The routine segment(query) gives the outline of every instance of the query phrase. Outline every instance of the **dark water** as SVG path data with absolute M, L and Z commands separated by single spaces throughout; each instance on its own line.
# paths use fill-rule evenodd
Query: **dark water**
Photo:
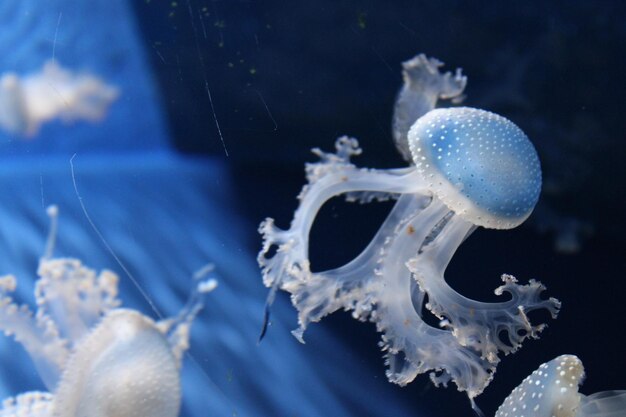
M 401 82 L 400 63 L 420 52 L 444 61 L 448 70 L 460 67 L 469 78 L 464 104 L 501 113 L 521 127 L 535 144 L 544 169 L 544 190 L 535 213 L 523 227 L 508 231 L 478 231 L 460 248 L 446 274 L 452 286 L 467 297 L 492 301 L 501 272 L 541 280 L 563 303 L 562 311 L 537 340 L 528 341 L 520 351 L 503 359 L 494 380 L 477 402 L 488 417 L 517 384 L 541 363 L 566 352 L 578 355 L 588 372 L 582 393 L 623 388 L 624 356 L 626 249 L 624 243 L 626 202 L 625 135 L 626 7 L 620 2 L 557 1 L 553 2 L 277 1 L 53 1 L 45 3 L 9 0 L 0 4 L 0 73 L 32 74 L 53 57 L 65 68 L 95 74 L 121 90 L 102 123 L 49 121 L 33 138 L 0 132 L 0 273 L 18 275 L 21 298 L 30 302 L 36 263 L 44 248 L 47 223 L 44 206 L 55 202 L 61 209 L 58 255 L 79 257 L 92 266 L 121 271 L 85 219 L 72 184 L 69 161 L 76 152 L 75 174 L 84 202 L 99 229 L 164 314 L 174 314 L 185 299 L 192 272 L 208 261 L 215 262 L 221 287 L 207 297 L 207 306 L 193 329 L 191 355 L 183 369 L 183 416 L 472 416 L 467 398 L 453 388 L 435 388 L 423 374 L 403 389 L 387 382 L 374 325 L 356 322 L 346 313 L 338 313 L 309 328 L 306 345 L 300 345 L 288 332 L 298 324 L 287 295 L 279 294 L 266 338 L 257 346 L 266 292 L 254 259 L 261 243 L 255 228 L 269 215 L 286 228 L 297 205 L 296 196 L 304 182 L 304 162 L 313 161 L 312 147 L 331 150 L 336 137 L 345 134 L 358 138 L 365 152 L 355 161 L 359 166 L 387 168 L 405 165 L 392 143 L 390 126 L 393 103 Z M 320 268 L 338 266 L 355 256 L 375 233 L 390 205 L 355 206 L 332 200 L 312 230 L 311 259 Z M 3 339 L 0 345 L 3 397 L 43 387 L 18 345 Z M 120 293 L 126 304 L 149 314 L 149 306 L 123 275 Z

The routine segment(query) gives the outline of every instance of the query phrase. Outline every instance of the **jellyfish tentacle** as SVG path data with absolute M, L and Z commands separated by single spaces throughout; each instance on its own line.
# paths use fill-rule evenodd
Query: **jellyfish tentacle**
M 604 391 L 595 393 L 587 396 L 583 395 L 581 399 L 579 415 L 582 417 L 619 417 L 626 414 L 626 390 L 616 390 L 614 391 Z
M 192 288 L 185 306 L 174 317 L 160 320 L 156 324 L 156 326 L 162 334 L 166 336 L 173 354 L 177 361 L 177 365 L 180 370 L 184 353 L 188 351 L 191 327 L 195 318 L 204 306 L 204 295 L 214 290 L 218 284 L 216 279 L 212 277 L 214 268 L 213 264 L 207 264 L 193 275 L 196 283 Z
M 336 141 L 337 153 L 324 153 L 319 150 L 315 152 L 321 158 L 320 162 L 307 165 L 307 178 L 309 183 L 304 186 L 298 197 L 300 203 L 288 230 L 282 230 L 274 225 L 274 219 L 268 218 L 258 227 L 263 239 L 263 247 L 257 258 L 262 270 L 265 285 L 269 287 L 280 287 L 284 281 L 292 279 L 304 279 L 300 270 L 308 270 L 308 236 L 316 215 L 324 203 L 336 195 L 345 194 L 354 198 L 360 194 L 361 198 L 366 198 L 364 193 L 385 193 L 389 195 L 396 193 L 414 193 L 425 189 L 425 184 L 419 177 L 413 167 L 387 171 L 358 168 L 349 162 L 349 156 L 357 153 L 353 150 L 359 148 L 356 140 L 343 137 Z M 273 257 L 268 255 L 273 246 L 277 249 Z
M 53 395 L 46 392 L 32 391 L 20 394 L 14 397 L 10 397 L 2 401 L 2 407 L 0 410 L 0 417 L 53 417 L 53 408 L 52 403 L 53 399 Z
M 507 354 L 515 352 L 526 338 L 536 338 L 546 325 L 531 325 L 526 313 L 534 310 L 547 309 L 554 319 L 557 315 L 561 304 L 556 298 L 542 299 L 541 294 L 546 288 L 539 282 L 531 279 L 527 285 L 519 285 L 514 277 L 505 274 L 501 277 L 505 284 L 495 289 L 495 293 L 501 295 L 504 291 L 512 295 L 510 300 L 497 303 L 484 303 L 464 297 L 449 286 L 444 278 L 444 271 L 458 247 L 474 229 L 473 225 L 458 216 L 452 216 L 437 237 L 421 252 L 407 262 L 407 266 L 420 287 L 430 298 L 426 306 L 435 316 L 444 321 L 446 328 L 450 329 L 463 346 L 469 346 L 481 352 L 482 357 L 494 363 L 499 362 L 498 352 Z M 503 337 L 507 339 L 505 344 Z
M 79 260 L 66 258 L 41 259 L 38 271 L 39 279 L 36 285 L 35 294 L 39 315 L 45 315 L 51 318 L 58 326 L 60 334 L 72 344 L 88 333 L 90 329 L 98 322 L 105 313 L 119 306 L 120 302 L 117 296 L 117 276 L 109 270 L 102 270 L 98 275 L 92 270 L 83 266 Z
M 414 218 L 431 206 L 432 197 L 430 195 L 410 194 L 402 194 L 398 199 L 394 206 L 375 235 L 362 252 L 355 258 L 346 264 L 335 269 L 324 271 L 322 274 L 330 278 L 346 281 L 351 280 L 359 280 L 364 276 L 380 269 L 378 266 L 389 251 L 389 246 L 393 241 L 394 237 L 400 233 L 415 233 L 410 231 L 410 220 Z M 421 229 L 413 229 L 417 231 Z
M 429 204 L 424 207 L 424 201 L 411 194 L 406 194 L 401 196 L 391 213 L 370 243 L 355 259 L 344 265 L 337 268 L 313 274 L 307 269 L 307 279 L 284 285 L 280 288 L 292 293 L 292 301 L 298 312 L 299 329 L 293 333 L 301 340 L 308 323 L 320 321 L 323 317 L 340 309 L 352 310 L 353 317 L 363 321 L 370 319 L 370 315 L 375 314 L 379 304 L 384 303 L 395 304 L 393 293 L 401 286 L 409 284 L 410 275 L 398 259 L 402 259 L 403 254 L 417 251 L 422 240 L 419 235 L 413 236 L 405 230 L 411 220 L 421 213 L 435 224 L 440 213 Z M 404 275 L 395 274 L 397 265 L 404 270 Z M 394 272 L 388 272 L 388 268 L 393 268 Z M 385 286 L 379 285 L 384 280 Z M 407 238 L 401 240 L 398 236 Z
M 33 315 L 32 311 L 27 306 L 15 304 L 9 294 L 15 291 L 17 281 L 13 275 L 0 278 L 0 328 L 7 336 L 11 336 L 24 347 L 35 365 L 45 385 L 50 389 L 55 387 L 69 353 L 69 349 L 67 341 L 61 337 L 54 321 L 42 314 Z
M 105 313 L 119 306 L 121 301 L 117 298 L 117 277 L 113 272 L 106 270 L 101 271 L 98 275 L 92 270 L 83 266 L 79 260 L 67 258 L 53 258 L 57 232 L 59 210 L 56 205 L 52 205 L 45 209 L 50 221 L 50 225 L 44 254 L 40 259 L 37 273 L 39 277 L 35 287 L 35 300 L 38 308 L 37 313 L 38 317 L 47 317 L 55 324 L 60 334 L 71 346 L 88 333 L 90 328 L 94 326 Z
M 412 159 L 407 138 L 408 130 L 416 120 L 434 108 L 440 99 L 450 99 L 457 103 L 463 100 L 463 92 L 467 83 L 467 77 L 463 76 L 460 67 L 454 73 L 450 72 L 441 73 L 440 69 L 444 64 L 436 58 L 428 58 L 425 54 L 420 54 L 402 63 L 403 85 L 399 92 L 395 103 L 392 124 L 392 132 L 396 147 L 404 158 L 408 161 Z
M 460 347 L 454 336 L 448 331 L 431 327 L 421 319 L 421 305 L 415 306 L 411 291 L 411 274 L 404 261 L 418 252 L 429 232 L 449 210 L 442 203 L 432 200 L 424 210 L 409 210 L 409 216 L 398 223 L 390 222 L 388 226 L 394 226 L 394 234 L 381 259 L 376 279 L 372 281 L 372 293 L 377 294 L 374 310 L 370 317 L 382 334 L 381 346 L 385 354 L 385 359 L 388 369 L 386 373 L 389 380 L 400 385 L 404 385 L 412 381 L 418 374 L 430 372 L 434 383 L 443 384 L 453 380 L 459 389 L 467 392 L 472 397 L 478 395 L 489 382 L 494 371 L 494 367 L 478 355 L 474 350 Z M 408 200 L 412 195 L 401 196 L 398 203 L 404 199 Z M 463 372 L 467 369 L 473 369 L 470 373 Z M 384 224 L 380 231 L 385 230 Z

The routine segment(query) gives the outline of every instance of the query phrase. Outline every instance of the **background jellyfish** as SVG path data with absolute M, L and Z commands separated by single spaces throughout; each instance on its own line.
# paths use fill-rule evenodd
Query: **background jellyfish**
M 562 355 L 552 360 L 543 364 L 516 387 L 496 412 L 495 417 L 517 417 L 528 415 L 539 417 L 550 417 L 554 416 L 563 417 L 619 417 L 626 415 L 626 391 L 605 391 L 587 395 L 579 394 L 579 387 L 582 383 L 585 376 L 583 365 L 579 358 L 573 355 Z
M 153 79 L 128 5 L 126 1 L 81 3 L 68 0 L 56 0 L 42 7 L 34 2 L 9 0 L 0 5 L 0 19 L 3 29 L 0 33 L 0 49 L 4 56 L 0 65 L 0 73 L 4 77 L 0 93 L 0 103 L 3 113 L 0 119 L 0 151 L 3 155 L 24 156 L 49 156 L 98 151 L 105 153 L 125 151 L 157 150 L 168 142 L 163 113 L 159 105 L 160 95 L 154 88 Z M 86 122 L 67 124 L 79 116 L 101 120 L 96 126 Z M 102 120 L 107 104 L 117 98 Z M 24 137 L 36 139 L 25 144 Z M 134 118 L 134 123 L 128 123 L 129 117 Z
M 555 299 L 544 300 L 539 296 L 545 287 L 533 280 L 521 287 L 513 276 L 503 275 L 504 285 L 496 289 L 495 294 L 510 293 L 511 300 L 495 304 L 475 302 L 454 291 L 444 280 L 444 272 L 458 246 L 478 227 L 506 229 L 519 225 L 529 216 L 537 201 L 541 186 L 541 171 L 536 152 L 525 134 L 509 120 L 486 111 L 466 107 L 431 110 L 438 98 L 459 95 L 465 81 L 457 71 L 455 91 L 450 93 L 451 75 L 438 73 L 439 62 L 418 56 L 404 63 L 404 85 L 399 96 L 394 119 L 394 136 L 400 150 L 412 157 L 413 165 L 403 169 L 380 170 L 354 167 L 349 157 L 362 153 L 356 140 L 344 137 L 336 142 L 336 154 L 314 150 L 322 162 L 306 165 L 307 182 L 298 197 L 300 204 L 287 231 L 276 227 L 272 218 L 265 219 L 259 229 L 264 241 L 258 259 L 263 272 L 264 284 L 269 287 L 268 306 L 272 303 L 278 288 L 291 293 L 291 301 L 298 311 L 299 328 L 292 333 L 301 341 L 307 326 L 340 309 L 352 310 L 353 317 L 374 322 L 382 335 L 381 349 L 385 352 L 388 379 L 403 386 L 420 374 L 428 372 L 436 385 L 452 381 L 471 398 L 480 394 L 494 376 L 499 353 L 514 353 L 526 337 L 536 338 L 544 326 L 531 324 L 526 313 L 545 308 L 555 317 L 561 304 Z M 338 268 L 314 273 L 309 258 L 309 232 L 323 203 L 344 193 L 349 201 L 370 202 L 375 199 L 398 198 L 396 204 L 366 249 L 353 260 Z M 440 329 L 427 325 L 423 318 L 423 305 L 441 320 Z M 407 118 L 418 118 L 408 131 Z
M 11 275 L 0 278 L 0 329 L 8 336 L 12 336 L 28 353 L 49 393 L 32 391 L 4 400 L 0 415 L 7 416 L 25 415 L 34 417 L 92 415 L 103 416 L 126 416 L 147 415 L 167 417 L 177 417 L 181 401 L 180 372 L 183 356 L 189 345 L 190 326 L 203 304 L 200 294 L 213 290 L 217 284 L 212 278 L 197 283 L 187 305 L 175 316 L 157 322 L 135 310 L 121 308 L 117 287 L 118 277 L 108 269 L 98 273 L 84 266 L 78 259 L 53 257 L 58 207 L 52 206 L 47 209 L 52 223 L 46 253 L 40 261 L 37 273 L 40 277 L 35 286 L 36 314 L 26 305 L 18 305 L 10 298 L 17 285 L 17 279 Z
M 60 119 L 67 125 L 79 120 L 94 122 L 102 120 L 105 116 L 110 105 L 119 95 L 119 91 L 91 74 L 75 74 L 63 68 L 56 61 L 52 60 L 45 63 L 39 72 L 25 75 L 20 75 L 11 72 L 0 75 L 0 126 L 12 134 L 21 135 L 28 138 L 36 135 L 39 131 L 42 124 L 56 118 Z

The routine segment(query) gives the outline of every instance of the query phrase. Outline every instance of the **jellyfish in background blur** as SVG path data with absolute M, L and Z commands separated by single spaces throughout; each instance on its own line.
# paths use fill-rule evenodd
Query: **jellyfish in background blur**
M 473 301 L 455 292 L 444 280 L 444 271 L 457 248 L 478 226 L 500 229 L 516 227 L 528 217 L 537 201 L 541 185 L 541 170 L 535 150 L 525 134 L 509 120 L 487 111 L 469 108 L 432 109 L 438 98 L 453 98 L 461 93 L 465 83 L 462 75 L 440 74 L 438 61 L 420 55 L 404 64 L 405 84 L 396 103 L 394 136 L 400 152 L 410 154 L 414 163 L 405 168 L 383 170 L 357 168 L 349 158 L 362 152 L 355 139 L 343 137 L 336 142 L 336 154 L 313 150 L 322 161 L 306 165 L 307 184 L 299 195 L 300 204 L 288 230 L 280 230 L 269 217 L 259 226 L 264 242 L 258 258 L 265 285 L 270 288 L 268 306 L 272 303 L 278 288 L 291 293 L 291 301 L 298 311 L 299 328 L 292 333 L 302 342 L 306 326 L 340 309 L 352 310 L 354 318 L 375 322 L 382 335 L 381 347 L 385 353 L 388 380 L 401 385 L 409 383 L 419 374 L 428 372 L 436 385 L 452 381 L 472 399 L 481 393 L 493 377 L 501 352 L 507 354 L 516 351 L 527 337 L 536 338 L 544 325 L 531 325 L 526 312 L 545 308 L 555 317 L 561 304 L 555 299 L 541 299 L 540 294 L 545 288 L 533 279 L 526 285 L 518 285 L 514 276 L 502 275 L 503 285 L 495 290 L 496 294 L 509 293 L 511 300 L 492 304 Z M 360 255 L 344 266 L 323 272 L 312 272 L 308 258 L 309 232 L 318 211 L 328 199 L 344 193 L 348 201 L 367 202 L 377 199 L 396 198 L 397 202 L 374 238 Z M 422 318 L 423 305 L 440 319 L 440 328 L 429 326 Z
M 626 415 L 626 391 L 605 391 L 586 396 L 577 392 L 585 376 L 583 365 L 579 358 L 573 355 L 562 355 L 552 360 L 543 364 L 514 389 L 497 411 L 495 417 L 611 417 L 622 417 Z
M 95 122 L 104 118 L 111 103 L 116 100 L 119 95 L 118 89 L 89 74 L 75 74 L 63 68 L 55 61 L 47 61 L 41 71 L 21 77 L 14 73 L 5 73 L 0 78 L 0 127 L 9 132 L 29 138 L 35 136 L 39 131 L 42 124 L 53 119 L 58 118 L 67 123 L 83 120 Z
M 183 355 L 189 345 L 189 333 L 193 320 L 202 307 L 202 295 L 216 287 L 216 281 L 209 278 L 196 283 L 189 302 L 179 314 L 172 318 L 156 321 L 134 310 L 119 307 L 121 303 L 117 296 L 117 277 L 113 272 L 105 270 L 97 274 L 76 259 L 51 257 L 56 225 L 57 208 L 53 206 L 48 211 L 53 222 L 47 252 L 40 262 L 35 292 L 37 311 L 34 315 L 26 305 L 18 305 L 9 297 L 16 287 L 16 277 L 10 276 L 0 277 L 0 330 L 16 339 L 27 351 L 49 392 L 27 392 L 5 400 L 0 411 L 0 417 L 22 416 L 29 417 L 41 417 L 108 416 L 113 417 L 148 416 L 177 417 L 180 406 L 180 370 Z

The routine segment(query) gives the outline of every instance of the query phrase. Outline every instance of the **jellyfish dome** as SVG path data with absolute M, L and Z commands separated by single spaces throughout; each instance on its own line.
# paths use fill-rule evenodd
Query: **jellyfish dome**
M 485 110 L 462 107 L 456 108 L 435 109 L 417 120 L 408 132 L 408 141 L 415 165 L 437 197 L 453 211 L 479 226 L 502 229 L 516 227 L 530 215 L 537 202 L 541 188 L 541 167 L 534 147 L 524 132 L 508 119 Z

